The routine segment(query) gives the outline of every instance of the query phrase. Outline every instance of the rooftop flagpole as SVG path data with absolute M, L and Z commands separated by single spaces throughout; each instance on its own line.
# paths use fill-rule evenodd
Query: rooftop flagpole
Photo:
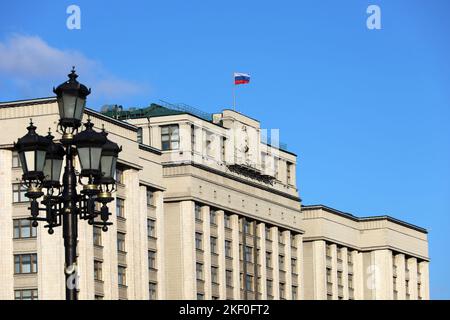
M 233 72 L 233 110 L 236 111 L 236 88 L 235 79 L 235 75 Z

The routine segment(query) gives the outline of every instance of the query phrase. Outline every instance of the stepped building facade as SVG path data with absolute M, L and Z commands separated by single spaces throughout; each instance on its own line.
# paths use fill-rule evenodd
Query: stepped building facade
M 127 111 L 112 107 L 101 112 L 85 109 L 85 118 L 89 117 L 99 131 L 103 126 L 109 133 L 108 138 L 122 146 L 116 176 L 118 185 L 114 201 L 109 205 L 113 224 L 107 232 L 85 223 L 79 223 L 78 257 L 79 293 L 80 299 L 320 299 L 429 299 L 429 265 L 427 233 L 424 229 L 387 216 L 360 218 L 322 205 L 308 206 L 302 205 L 296 181 L 297 156 L 277 141 L 277 131 L 272 131 L 270 140 L 258 121 L 233 110 L 207 115 L 184 107 L 152 104 L 149 108 Z M 63 238 L 59 227 L 51 236 L 42 225 L 34 229 L 27 220 L 29 204 L 20 181 L 22 172 L 17 154 L 13 150 L 13 142 L 23 135 L 31 117 L 39 134 L 45 135 L 49 127 L 55 128 L 59 118 L 56 97 L 0 103 L 0 267 L 0 299 L 65 299 Z

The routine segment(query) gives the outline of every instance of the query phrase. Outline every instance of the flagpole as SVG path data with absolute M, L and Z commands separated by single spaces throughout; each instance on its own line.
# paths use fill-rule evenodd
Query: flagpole
M 236 111 L 236 87 L 234 73 L 233 74 L 233 110 Z

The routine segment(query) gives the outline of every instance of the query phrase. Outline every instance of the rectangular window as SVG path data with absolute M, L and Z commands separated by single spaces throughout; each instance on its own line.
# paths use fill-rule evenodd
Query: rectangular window
M 293 184 L 292 177 L 292 170 L 293 164 L 289 162 L 286 163 L 287 177 L 287 183 L 288 185 L 292 185 Z
M 210 224 L 213 225 L 217 225 L 217 214 L 215 210 L 214 209 L 210 209 Z
M 353 258 L 352 251 L 348 251 L 347 254 L 347 261 L 349 265 L 352 265 L 353 263 Z
M 229 287 L 233 287 L 233 275 L 232 270 L 226 270 L 226 286 Z
M 270 227 L 266 225 L 265 228 L 265 236 L 267 240 L 271 240 L 271 231 Z
M 245 220 L 244 227 L 244 233 L 251 235 L 253 235 L 253 233 L 252 222 L 251 222 L 247 220 Z
M 141 127 L 139 127 L 137 131 L 137 142 L 141 144 L 143 143 L 143 128 Z
M 224 161 L 226 160 L 226 139 L 225 137 L 221 137 L 221 160 Z
M 97 260 L 94 260 L 94 279 L 97 280 L 101 281 L 102 279 L 102 262 Z
M 203 277 L 203 264 L 201 263 L 196 263 L 196 278 L 197 280 L 201 280 L 205 279 Z
M 353 289 L 354 288 L 353 281 L 353 276 L 354 275 L 350 274 L 348 276 L 348 284 L 349 288 Z
M 28 202 L 29 200 L 25 195 L 25 194 L 27 191 L 27 187 L 20 184 L 14 184 L 12 185 L 13 197 L 13 203 Z
M 246 275 L 246 290 L 249 291 L 253 291 L 254 285 L 254 277 L 251 275 Z
M 332 283 L 331 269 L 327 268 L 326 271 L 326 275 L 327 283 Z
M 272 268 L 272 253 L 270 252 L 266 252 L 266 267 L 268 268 Z
M 179 143 L 180 139 L 179 132 L 179 127 L 177 123 L 176 125 L 172 125 L 164 126 L 161 127 L 161 147 L 163 151 L 170 150 L 175 150 L 179 149 Z
M 154 193 L 152 189 L 148 188 L 146 190 L 147 206 L 154 206 Z
M 36 289 L 26 289 L 22 290 L 15 290 L 14 292 L 15 296 L 15 300 L 38 300 L 38 290 Z
M 196 127 L 193 125 L 191 125 L 191 150 L 192 152 L 196 151 Z
M 228 240 L 225 240 L 225 255 L 227 258 L 231 258 L 232 256 L 232 242 Z
M 102 246 L 102 231 L 100 227 L 94 226 L 93 229 L 93 244 L 97 246 Z
M 118 266 L 118 284 L 122 286 L 126 286 L 126 267 L 122 266 Z
M 218 267 L 212 266 L 211 269 L 211 282 L 215 284 L 218 284 Z
M 273 281 L 269 279 L 267 279 L 266 283 L 267 291 L 267 295 L 269 296 L 273 296 Z
M 36 236 L 36 227 L 33 227 L 31 221 L 26 219 L 15 219 L 13 222 L 13 233 L 14 239 L 35 238 Z
M 149 300 L 156 300 L 157 298 L 157 284 L 154 282 L 150 282 L 149 285 Z
M 283 232 L 281 231 L 279 231 L 278 234 L 278 241 L 280 244 L 284 244 L 285 243 L 284 240 Z
M 125 233 L 119 232 L 117 232 L 117 248 L 119 252 L 124 252 L 126 251 L 125 242 L 125 237 L 126 237 Z
M 290 239 L 291 237 L 290 243 L 291 241 L 291 247 L 293 248 L 297 248 L 297 245 L 295 235 L 291 234 Z
M 149 270 L 156 270 L 157 267 L 156 262 L 156 251 L 150 250 L 148 252 L 148 266 Z
M 230 229 L 231 229 L 231 219 L 230 215 L 226 214 L 224 216 L 224 227 Z
M 331 247 L 328 243 L 326 246 L 326 255 L 327 257 L 331 257 Z
M 197 300 L 204 300 L 204 294 L 202 293 L 197 293 Z
M 343 277 L 342 272 L 343 271 L 338 271 L 337 274 L 337 278 L 338 284 L 339 286 L 343 286 L 343 280 L 342 275 Z
M 284 255 L 279 255 L 279 267 L 280 269 L 284 269 L 285 266 L 284 261 L 285 263 L 285 259 Z
M 279 286 L 279 291 L 280 299 L 283 300 L 286 298 L 285 295 L 285 285 L 284 283 L 280 283 Z
M 20 168 L 21 166 L 20 159 L 18 155 L 18 152 L 14 151 L 12 153 L 12 168 Z
M 247 262 L 251 262 L 252 264 L 253 260 L 253 247 L 247 246 L 245 248 L 245 261 Z
M 296 300 L 298 299 L 297 295 L 298 291 L 298 287 L 296 286 L 292 286 L 292 300 Z
M 121 218 L 125 218 L 125 214 L 124 210 L 125 206 L 124 203 L 124 199 L 118 198 L 116 198 L 116 216 Z
M 116 182 L 120 184 L 123 184 L 124 182 L 124 172 L 122 168 L 116 167 Z
M 202 215 L 201 206 L 199 204 L 195 204 L 195 218 L 196 220 L 201 222 L 203 219 L 202 220 Z
M 202 233 L 196 232 L 195 235 L 195 241 L 196 249 L 199 250 L 203 250 L 202 237 Z
M 147 226 L 148 238 L 156 238 L 156 221 L 152 219 L 147 219 Z
M 217 254 L 217 238 L 213 236 L 211 236 L 210 239 L 210 245 L 211 253 L 213 254 Z
M 291 258 L 291 272 L 294 274 L 298 273 L 297 272 L 297 259 L 295 258 Z
M 37 271 L 37 254 L 16 254 L 18 255 L 14 255 L 15 274 L 19 274 L 36 273 Z

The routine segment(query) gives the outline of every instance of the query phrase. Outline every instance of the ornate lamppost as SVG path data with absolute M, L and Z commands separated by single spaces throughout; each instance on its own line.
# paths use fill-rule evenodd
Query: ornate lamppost
M 50 133 L 45 137 L 37 134 L 35 126 L 30 122 L 27 134 L 14 143 L 14 149 L 18 152 L 23 171 L 22 183 L 27 189 L 26 195 L 30 200 L 31 219 L 33 227 L 37 227 L 39 221 L 44 222 L 49 234 L 53 234 L 55 227 L 62 226 L 65 255 L 66 300 L 77 300 L 77 280 L 76 255 L 78 219 L 87 220 L 89 224 L 102 226 L 102 230 L 106 232 L 112 223 L 108 222 L 110 214 L 106 205 L 113 200 L 112 194 L 115 190 L 116 183 L 115 174 L 118 155 L 121 150 L 117 144 L 107 139 L 106 131 L 96 132 L 93 128 L 93 124 L 88 118 L 83 131 L 79 131 L 87 97 L 90 93 L 90 89 L 77 81 L 77 75 L 74 68 L 69 75 L 69 79 L 53 90 L 57 97 L 60 117 L 58 126 L 58 130 L 62 133 L 61 143 L 53 142 L 54 137 Z M 77 154 L 82 172 L 76 172 L 74 166 L 74 158 Z M 61 181 L 61 169 L 65 159 L 65 166 Z M 77 193 L 77 185 L 83 186 L 81 192 Z M 100 210 L 96 210 L 96 203 L 100 204 Z

